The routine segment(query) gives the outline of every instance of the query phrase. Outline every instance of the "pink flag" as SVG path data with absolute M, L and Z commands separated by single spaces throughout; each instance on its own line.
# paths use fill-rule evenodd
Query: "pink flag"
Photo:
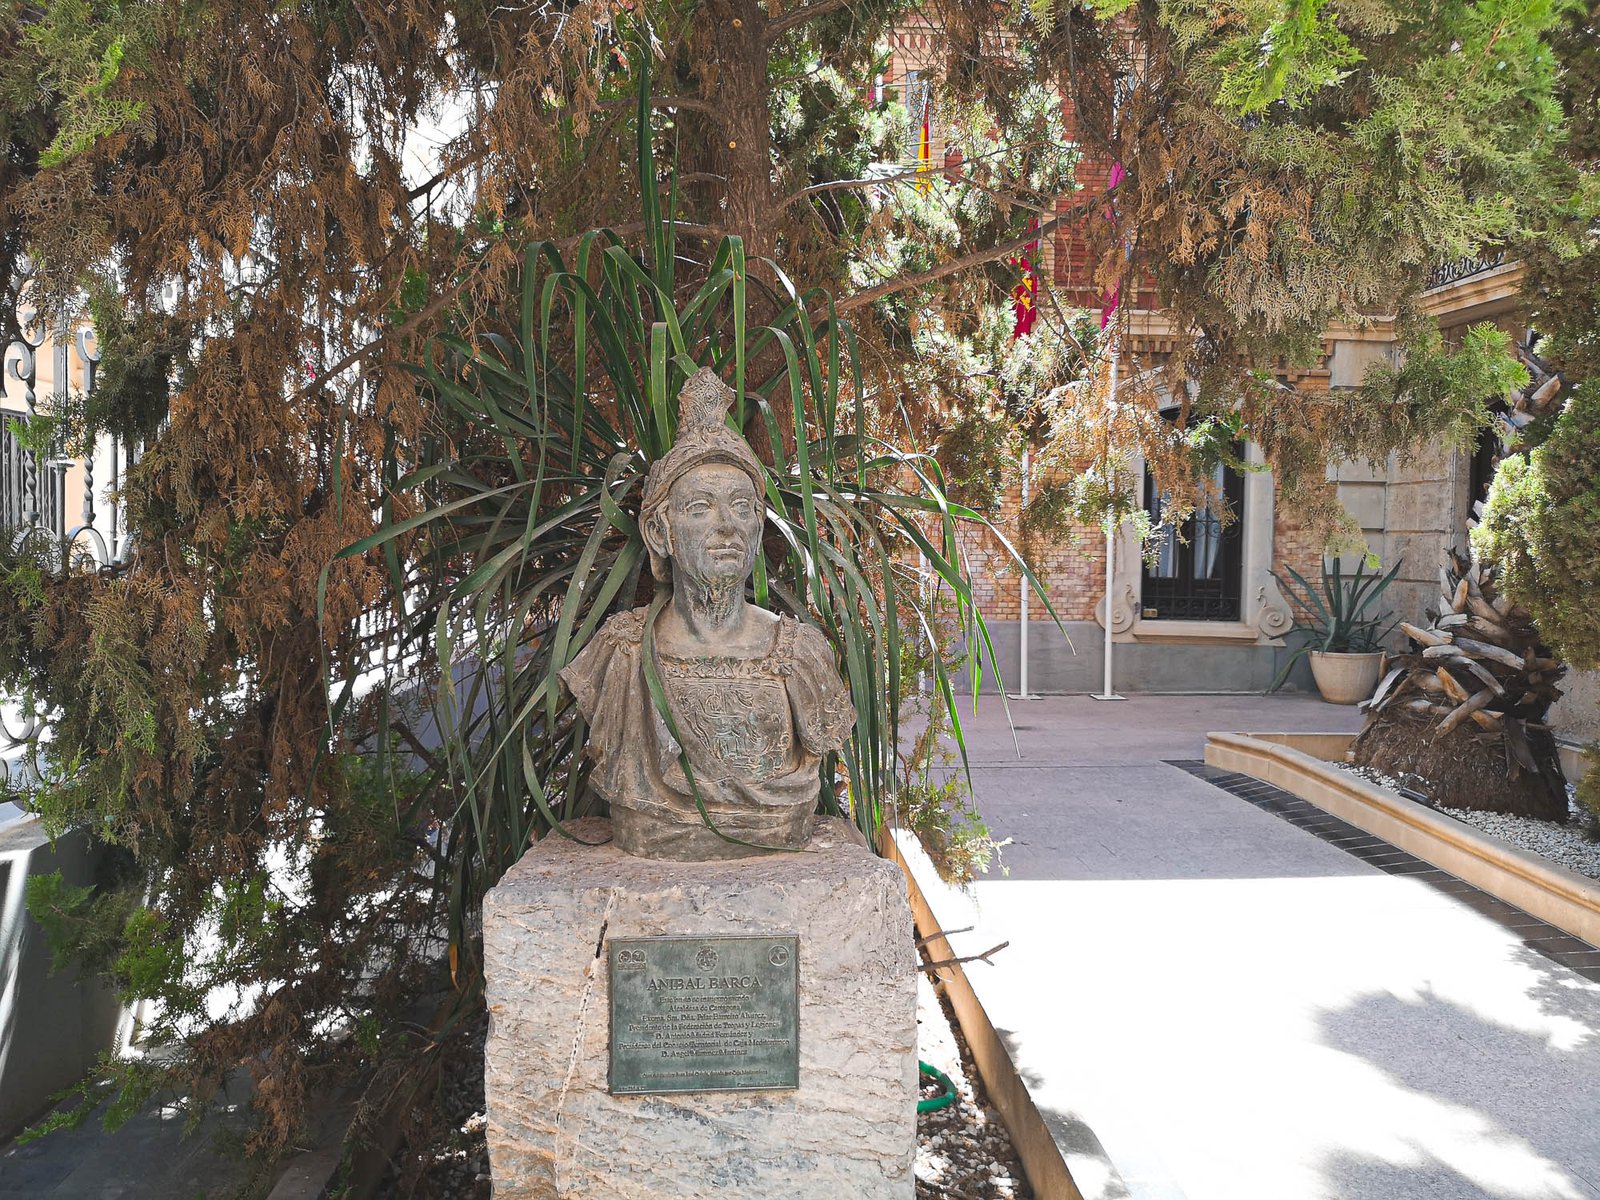
M 1117 310 L 1120 300 L 1120 285 L 1117 285 L 1103 303 L 1100 318 L 1100 329 L 1104 330 Z

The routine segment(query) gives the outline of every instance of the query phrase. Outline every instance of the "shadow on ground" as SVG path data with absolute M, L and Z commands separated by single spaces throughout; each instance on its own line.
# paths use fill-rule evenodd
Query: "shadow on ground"
M 1503 991 L 1477 998 L 1447 997 L 1425 989 L 1413 995 L 1369 994 L 1322 1014 L 1318 1033 L 1327 1047 L 1361 1059 L 1380 1075 L 1383 1086 L 1363 1089 L 1363 1113 L 1352 1114 L 1337 1151 L 1318 1164 L 1328 1195 L 1362 1200 L 1392 1197 L 1412 1200 L 1595 1200 L 1600 1197 L 1600 1079 L 1595 1053 L 1600 1043 L 1600 988 L 1527 948 L 1509 949 L 1513 969 L 1528 985 L 1521 997 Z

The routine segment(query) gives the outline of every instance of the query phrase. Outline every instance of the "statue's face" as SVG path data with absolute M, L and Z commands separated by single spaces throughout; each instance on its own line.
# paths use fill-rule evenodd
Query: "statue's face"
M 751 574 L 765 515 L 752 482 L 744 471 L 727 463 L 705 463 L 690 470 L 670 486 L 665 507 L 672 559 L 676 575 L 717 587 L 741 582 Z

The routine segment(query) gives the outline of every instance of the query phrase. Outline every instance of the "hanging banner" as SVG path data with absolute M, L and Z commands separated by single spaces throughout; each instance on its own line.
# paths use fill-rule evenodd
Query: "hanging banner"
M 1010 294 L 1014 315 L 1013 339 L 1017 340 L 1030 333 L 1037 318 L 1037 276 L 1031 256 L 1037 252 L 1039 241 L 1035 239 L 1024 246 L 1021 253 L 1007 257 L 1008 264 L 1018 268 L 1021 274 L 1019 281 L 1013 287 Z M 1030 220 L 1030 229 L 1036 230 L 1039 226 L 1038 218 Z
M 917 187 L 926 194 L 932 186 L 931 170 L 931 84 L 924 88 L 918 151 L 918 172 Z

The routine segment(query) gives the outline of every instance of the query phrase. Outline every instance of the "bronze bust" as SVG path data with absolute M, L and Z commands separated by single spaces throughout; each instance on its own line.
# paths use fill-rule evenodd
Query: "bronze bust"
M 679 436 L 673 448 L 649 469 L 639 517 L 653 575 L 671 594 L 651 609 L 640 608 L 612 616 L 561 675 L 590 726 L 586 752 L 593 761 L 592 786 L 610 802 L 615 840 L 621 849 L 643 857 L 689 861 L 733 858 L 807 844 L 820 788 L 819 761 L 847 741 L 855 715 L 826 637 L 809 624 L 756 607 L 745 598 L 765 520 L 763 469 L 746 442 L 724 423 L 733 392 L 707 367 L 688 380 L 679 396 Z M 646 621 L 654 610 L 654 661 L 705 811 L 704 815 L 679 760 L 680 747 L 654 707 L 644 671 Z

